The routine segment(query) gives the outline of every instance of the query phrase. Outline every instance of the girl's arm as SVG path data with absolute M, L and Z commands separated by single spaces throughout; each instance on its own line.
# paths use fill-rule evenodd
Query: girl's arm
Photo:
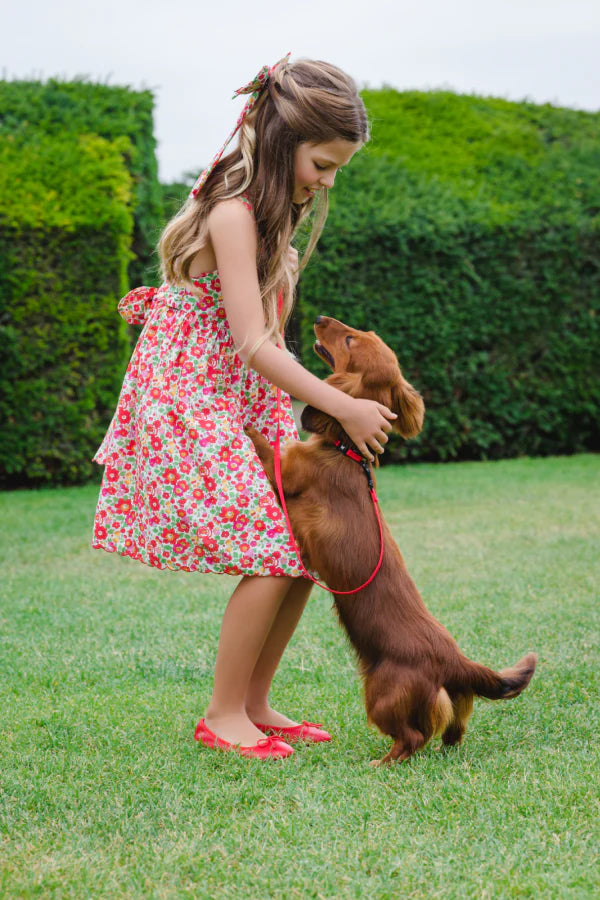
M 246 361 L 248 353 L 265 331 L 265 325 L 256 265 L 257 241 L 255 222 L 249 210 L 235 198 L 218 203 L 208 216 L 209 234 L 216 258 L 225 308 L 234 343 L 242 360 Z M 397 417 L 385 406 L 375 401 L 353 398 L 316 377 L 267 339 L 251 359 L 251 367 L 284 391 L 336 418 L 364 456 L 374 460 L 369 448 L 380 453 L 388 439 L 386 432 L 391 430 L 391 421 Z

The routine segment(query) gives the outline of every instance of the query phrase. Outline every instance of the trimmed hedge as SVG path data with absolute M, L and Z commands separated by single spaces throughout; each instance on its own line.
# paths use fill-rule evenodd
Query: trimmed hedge
M 154 99 L 150 90 L 136 91 L 128 87 L 115 87 L 78 81 L 62 81 L 51 79 L 45 82 L 15 80 L 0 82 L 0 140 L 12 139 L 22 146 L 37 142 L 38 136 L 59 138 L 65 135 L 97 135 L 111 142 L 124 137 L 128 139 L 123 158 L 132 177 L 134 220 L 134 227 L 131 243 L 133 254 L 129 264 L 129 280 L 131 284 L 155 284 L 157 264 L 155 249 L 162 221 L 162 197 L 157 175 L 156 144 L 153 132 L 153 117 Z
M 523 454 L 567 453 L 600 448 L 599 308 L 600 286 L 600 186 L 599 115 L 440 92 L 429 93 L 385 91 L 363 93 L 372 120 L 373 140 L 339 177 L 331 198 L 331 213 L 318 249 L 301 281 L 302 360 L 321 377 L 328 370 L 312 352 L 314 316 L 326 313 L 359 328 L 376 330 L 396 351 L 406 376 L 422 391 L 428 408 L 423 435 L 407 444 L 393 440 L 386 460 L 493 458 Z
M 127 328 L 116 312 L 118 299 L 128 290 L 128 276 L 134 284 L 157 282 L 155 246 L 162 222 L 162 196 L 158 181 L 153 130 L 153 98 L 150 92 L 87 83 L 50 80 L 45 83 L 30 81 L 0 82 L 0 359 L 3 368 L 0 383 L 0 484 L 79 483 L 96 474 L 91 459 L 111 418 L 130 348 Z
M 316 254 L 302 279 L 299 308 L 304 362 L 320 375 L 328 373 L 311 351 L 313 317 L 321 312 L 378 332 L 395 348 L 407 377 L 424 393 L 428 409 L 424 434 L 414 442 L 392 444 L 387 460 L 470 458 L 570 452 L 600 448 L 599 305 L 600 154 L 599 115 L 440 92 L 426 93 L 387 90 L 363 93 L 373 121 L 373 141 L 344 172 L 332 194 L 330 218 Z M 161 195 L 156 179 L 151 93 L 99 85 L 52 82 L 0 82 L 0 484 L 78 483 L 95 472 L 90 460 L 110 419 L 129 350 L 126 327 L 116 314 L 116 301 L 127 290 L 127 266 L 133 283 L 156 283 L 154 248 L 161 224 Z M 162 188 L 174 211 L 188 192 L 186 184 Z
M 4 137 L 0 143 L 0 219 L 3 225 L 22 230 L 33 228 L 74 231 L 85 225 L 121 236 L 116 266 L 120 272 L 124 262 L 126 268 L 132 254 L 129 248 L 133 226 L 131 207 L 132 184 L 123 161 L 129 152 L 130 144 L 127 138 L 121 137 L 111 142 L 95 135 L 71 135 L 47 137 L 33 132 L 25 143 L 11 136 Z
M 132 181 L 122 159 L 130 147 L 126 137 L 110 142 L 95 135 L 43 137 L 36 133 L 25 144 L 11 136 L 0 143 L 0 423 L 0 484 L 7 486 L 81 482 L 90 478 L 94 470 L 91 458 L 112 415 L 129 349 L 125 324 L 116 313 L 117 300 L 127 290 L 127 268 L 133 223 L 130 206 Z
M 430 189 L 447 191 L 467 205 L 475 216 L 477 209 L 485 212 L 485 223 L 505 223 L 528 211 L 539 212 L 542 206 L 547 213 L 576 216 L 597 215 L 600 183 L 598 172 L 600 114 L 555 107 L 549 104 L 516 103 L 497 98 L 460 95 L 445 91 L 424 92 L 385 90 L 365 91 L 362 95 L 372 121 L 373 137 L 367 148 L 368 155 L 385 158 L 412 176 L 422 176 Z M 388 203 L 398 203 L 399 197 L 388 196 Z

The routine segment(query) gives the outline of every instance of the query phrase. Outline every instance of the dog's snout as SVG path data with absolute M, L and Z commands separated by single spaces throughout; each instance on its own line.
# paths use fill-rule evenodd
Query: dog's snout
M 318 315 L 315 320 L 315 324 L 320 324 L 323 318 L 321 315 Z

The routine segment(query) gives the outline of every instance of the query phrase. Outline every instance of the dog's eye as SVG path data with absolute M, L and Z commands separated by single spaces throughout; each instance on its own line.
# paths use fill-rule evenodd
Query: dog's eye
M 346 344 L 349 348 L 350 344 L 350 340 L 351 341 L 353 336 L 351 335 L 347 335 L 345 339 Z

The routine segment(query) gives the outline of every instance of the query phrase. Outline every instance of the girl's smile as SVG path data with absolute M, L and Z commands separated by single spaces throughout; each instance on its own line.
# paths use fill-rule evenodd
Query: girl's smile
M 338 171 L 349 162 L 352 157 L 362 146 L 361 142 L 351 142 L 341 138 L 337 138 L 331 141 L 317 144 L 305 142 L 298 145 L 295 155 L 295 187 L 293 195 L 293 202 L 301 204 L 312 198 L 318 190 L 325 188 L 332 188 Z

